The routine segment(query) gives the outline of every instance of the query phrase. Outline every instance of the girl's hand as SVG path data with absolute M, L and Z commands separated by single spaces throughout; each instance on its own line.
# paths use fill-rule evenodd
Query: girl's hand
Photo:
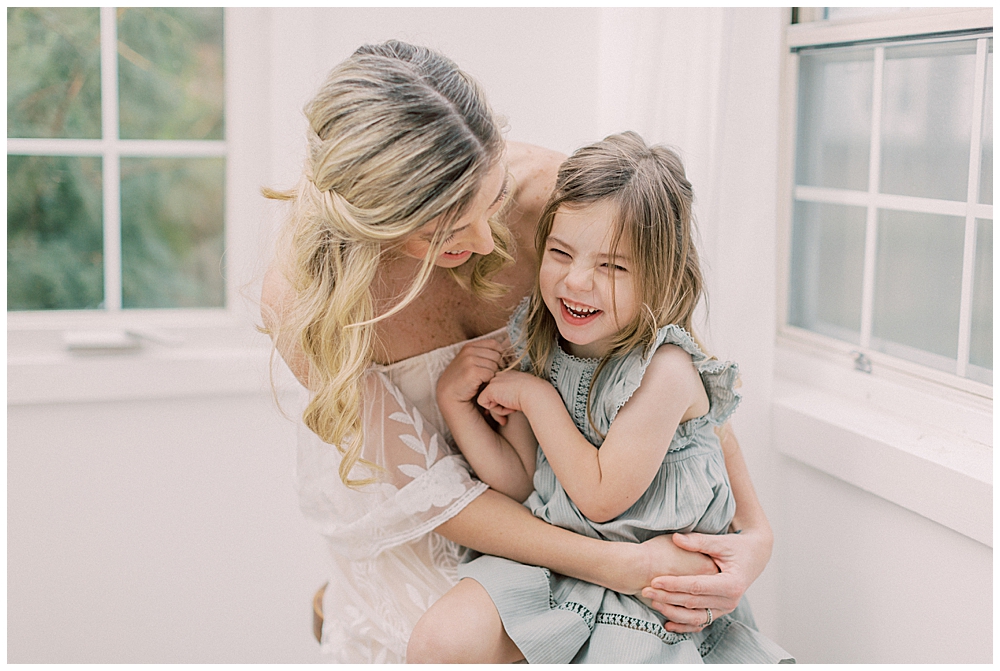
M 653 579 L 651 586 L 643 590 L 642 595 L 652 600 L 653 607 L 668 619 L 667 630 L 679 633 L 699 631 L 707 620 L 706 608 L 710 608 L 715 618 L 733 611 L 748 588 L 763 570 L 770 556 L 771 540 L 767 534 L 746 530 L 741 534 L 708 535 L 700 534 L 673 534 L 672 541 L 680 548 L 710 556 L 721 572 L 714 575 L 661 575 Z
M 436 392 L 439 405 L 467 403 L 472 403 L 480 389 L 495 376 L 503 360 L 505 349 L 497 340 L 485 339 L 466 344 L 442 373 L 437 383 Z
M 547 386 L 552 386 L 530 374 L 517 371 L 504 371 L 496 374 L 489 382 L 486 388 L 479 394 L 478 401 L 479 405 L 489 411 L 492 416 L 501 426 L 505 424 L 507 416 L 518 411 L 523 411 L 523 405 L 522 398 L 531 386 L 541 382 Z

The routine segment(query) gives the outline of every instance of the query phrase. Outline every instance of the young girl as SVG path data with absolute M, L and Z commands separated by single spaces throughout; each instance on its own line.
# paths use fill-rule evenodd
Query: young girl
M 708 358 L 691 334 L 692 314 L 703 290 L 691 222 L 692 191 L 678 156 L 662 146 L 649 147 L 631 131 L 580 149 L 560 166 L 556 188 L 543 213 L 536 239 L 540 268 L 534 293 L 516 310 L 507 329 L 522 370 L 502 370 L 504 346 L 489 340 L 468 344 L 443 373 L 437 387 L 438 403 L 456 442 L 479 477 L 495 489 L 525 503 L 537 518 L 597 538 L 638 543 L 669 532 L 726 533 L 736 510 L 719 442 L 713 431 L 733 412 L 740 398 L 733 389 L 738 367 Z M 791 659 L 782 649 L 758 633 L 742 606 L 728 616 L 706 611 L 705 623 L 684 634 L 665 630 L 665 619 L 637 597 L 497 557 L 479 556 L 458 568 L 462 581 L 430 608 L 415 628 L 408 646 L 408 661 L 513 661 L 522 657 L 531 663 L 774 662 Z M 499 430 L 492 429 L 481 408 L 488 410 Z

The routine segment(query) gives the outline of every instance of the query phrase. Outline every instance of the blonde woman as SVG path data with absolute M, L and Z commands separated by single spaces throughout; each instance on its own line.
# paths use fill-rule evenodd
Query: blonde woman
M 722 444 L 737 507 L 734 522 L 740 536 L 665 535 L 640 544 L 601 541 L 548 525 L 518 503 L 478 481 L 456 449 L 435 400 L 436 379 L 468 341 L 500 335 L 519 301 L 530 292 L 537 272 L 532 246 L 541 211 L 553 187 L 562 155 L 506 141 L 478 85 L 443 55 L 397 41 L 362 47 L 336 67 L 305 110 L 310 125 L 308 157 L 297 187 L 267 195 L 289 201 L 289 215 L 278 254 L 264 281 L 261 314 L 281 356 L 309 392 L 298 455 L 299 494 L 303 511 L 329 541 L 331 574 L 323 605 L 325 650 L 340 662 L 403 662 L 411 630 L 425 610 L 457 582 L 456 566 L 463 547 L 534 565 L 627 594 L 646 590 L 674 633 L 700 630 L 708 608 L 717 616 L 732 612 L 769 559 L 773 539 L 734 437 L 724 427 Z M 495 658 L 510 641 L 481 641 L 485 655 Z

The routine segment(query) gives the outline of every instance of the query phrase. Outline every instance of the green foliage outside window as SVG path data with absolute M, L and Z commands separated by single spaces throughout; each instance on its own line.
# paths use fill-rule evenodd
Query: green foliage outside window
M 121 307 L 130 308 L 223 307 L 226 301 L 223 267 L 225 159 L 199 155 L 198 141 L 224 141 L 223 16 L 222 8 L 133 8 L 116 10 L 118 87 L 102 94 L 118 99 L 119 125 L 117 140 L 161 141 L 168 155 L 173 141 L 187 141 L 181 157 L 148 157 L 122 143 L 109 156 L 101 143 L 102 118 L 100 9 L 94 8 L 8 8 L 8 138 L 20 139 L 16 153 L 8 153 L 8 310 L 96 309 L 120 303 L 116 295 L 105 301 L 104 238 L 106 232 L 121 236 Z M 49 156 L 54 150 L 31 143 L 40 138 L 84 140 L 80 145 L 67 145 L 66 155 Z M 118 194 L 121 220 L 104 222 L 104 197 Z M 109 185 L 102 180 L 103 161 L 118 161 L 121 182 Z M 90 156 L 71 156 L 78 150 Z
M 6 136 L 16 138 L 99 138 L 101 134 L 101 117 L 99 12 L 98 8 L 7 8 L 8 126 Z
M 224 139 L 222 44 L 222 11 L 216 8 L 131 8 L 118 10 L 120 105 L 120 136 L 131 139 Z
M 130 308 L 204 307 L 224 305 L 224 273 L 221 263 L 223 251 L 223 231 L 219 224 L 223 216 L 224 161 L 220 158 L 185 159 L 162 159 L 122 158 L 122 239 L 123 307 Z
M 101 307 L 103 294 L 101 159 L 93 157 L 8 156 L 8 221 L 7 248 L 8 310 L 84 309 Z

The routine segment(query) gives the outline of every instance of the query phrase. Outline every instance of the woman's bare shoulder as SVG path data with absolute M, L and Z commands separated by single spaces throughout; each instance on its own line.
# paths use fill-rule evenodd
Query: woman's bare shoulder
M 507 149 L 508 169 L 514 181 L 515 190 L 514 195 L 522 205 L 528 205 L 528 200 L 537 201 L 539 211 L 551 193 L 554 187 L 559 166 L 567 158 L 564 154 L 537 146 L 518 142 L 508 142 Z
M 507 165 L 513 182 L 511 219 L 510 224 L 514 227 L 529 226 L 533 232 L 543 208 L 554 188 L 559 167 L 566 156 L 558 152 L 529 144 L 510 141 L 507 145 Z

